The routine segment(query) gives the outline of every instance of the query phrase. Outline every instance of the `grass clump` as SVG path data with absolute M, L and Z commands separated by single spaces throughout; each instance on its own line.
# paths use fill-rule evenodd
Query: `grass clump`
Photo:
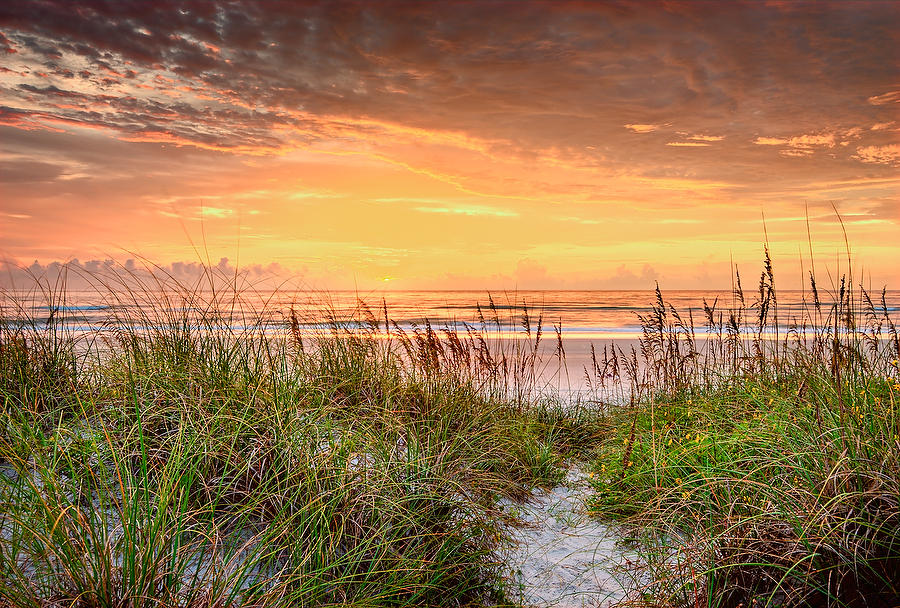
M 799 304 L 780 302 L 768 254 L 755 297 L 746 297 L 737 275 L 730 305 L 705 301 L 702 311 L 678 311 L 658 291 L 634 349 L 613 344 L 592 360 L 592 384 L 626 397 L 620 406 L 598 409 L 540 400 L 539 380 L 548 368 L 542 320 L 522 311 L 523 340 L 505 340 L 497 306 L 480 309 L 475 324 L 434 329 L 428 322 L 404 330 L 383 310 L 358 309 L 352 317 L 309 321 L 273 310 L 259 294 L 237 288 L 239 278 L 208 275 L 205 283 L 186 286 L 161 273 L 123 272 L 96 283 L 109 319 L 103 328 L 83 330 L 59 283 L 34 294 L 5 294 L 0 340 L 0 606 L 154 607 L 159 606 L 485 605 L 505 602 L 497 551 L 507 537 L 511 518 L 500 509 L 501 498 L 524 499 L 534 487 L 552 487 L 563 480 L 563 458 L 589 459 L 593 494 L 586 498 L 595 515 L 622 520 L 634 530 L 641 559 L 632 563 L 629 604 L 640 606 L 900 606 L 900 341 L 886 302 L 845 280 L 822 297 L 815 282 Z M 566 357 L 557 326 L 555 353 L 560 374 Z
M 668 306 L 660 293 L 651 314 L 644 319 L 639 365 L 630 368 L 634 403 L 610 413 L 593 465 L 595 494 L 591 500 L 595 513 L 628 521 L 638 528 L 645 561 L 633 573 L 631 605 L 676 606 L 897 606 L 900 601 L 900 384 L 897 335 L 884 302 L 877 306 L 863 289 L 853 293 L 841 283 L 830 304 L 822 304 L 813 278 L 813 300 L 780 315 L 768 255 L 757 298 L 746 305 L 738 278 L 732 307 L 721 312 L 714 303 L 705 305 L 708 324 L 700 338 L 687 314 Z
M 387 317 L 351 331 L 337 319 L 312 337 L 303 334 L 295 314 L 273 325 L 271 311 L 260 310 L 258 295 L 248 304 L 234 285 L 185 285 L 157 275 L 121 274 L 97 285 L 111 314 L 108 327 L 87 333 L 73 327 L 55 289 L 24 298 L 7 294 L 6 307 L 19 310 L 0 327 L 0 606 L 279 606 L 480 604 L 502 600 L 495 550 L 506 532 L 497 510 L 498 498 L 524 496 L 531 487 L 556 482 L 563 442 L 554 440 L 559 414 L 524 403 L 524 382 L 504 386 L 497 362 L 510 366 L 515 356 L 461 336 L 437 341 L 430 326 L 424 333 L 381 335 L 390 325 Z M 40 301 L 38 308 L 21 304 L 28 299 Z

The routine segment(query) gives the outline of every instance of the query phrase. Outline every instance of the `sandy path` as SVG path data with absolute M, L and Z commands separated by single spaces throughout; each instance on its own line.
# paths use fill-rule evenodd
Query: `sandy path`
M 612 574 L 612 569 L 626 557 L 627 551 L 616 546 L 618 536 L 615 530 L 587 516 L 583 500 L 589 493 L 586 475 L 576 466 L 569 470 L 564 483 L 548 491 L 536 491 L 528 504 L 506 503 L 504 507 L 509 513 L 517 515 L 525 524 L 514 532 L 514 544 L 504 551 L 503 558 L 506 564 L 510 599 L 520 601 L 525 605 L 562 607 L 608 606 L 624 598 L 624 591 Z

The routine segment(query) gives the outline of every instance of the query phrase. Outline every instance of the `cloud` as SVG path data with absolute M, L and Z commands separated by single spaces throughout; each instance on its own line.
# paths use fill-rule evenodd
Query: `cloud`
M 836 6 L 812 13 L 750 3 L 700 16 L 694 6 L 678 2 L 639 12 L 629 2 L 586 5 L 577 3 L 529 4 L 510 20 L 496 4 L 468 5 L 464 14 L 449 5 L 370 5 L 353 2 L 274 4 L 245 0 L 164 5 L 155 11 L 140 3 L 88 4 L 75 13 L 63 0 L 48 0 L 39 4 L 9 3 L 0 10 L 0 23 L 10 43 L 23 46 L 22 63 L 27 72 L 8 100 L 41 126 L 89 125 L 112 131 L 125 141 L 179 146 L 235 154 L 285 154 L 300 146 L 316 146 L 339 138 L 360 148 L 379 147 L 402 136 L 421 141 L 434 133 L 454 134 L 437 143 L 472 148 L 482 154 L 524 157 L 549 150 L 557 158 L 601 154 L 584 152 L 600 137 L 606 145 L 603 162 L 632 169 L 638 159 L 650 165 L 664 157 L 625 139 L 621 131 L 649 134 L 675 123 L 690 141 L 719 142 L 735 129 L 727 117 L 738 110 L 756 116 L 755 97 L 767 96 L 766 122 L 775 125 L 796 124 L 795 99 L 821 99 L 822 108 L 835 105 L 835 90 L 821 84 L 839 80 L 855 91 L 870 91 L 875 85 L 859 80 L 865 75 L 878 84 L 869 97 L 881 100 L 889 67 L 858 69 L 874 49 L 888 47 L 894 38 L 884 6 L 854 16 L 851 33 L 836 25 L 848 11 Z M 761 32 L 784 32 L 799 24 L 802 32 L 795 37 L 768 36 L 766 45 L 752 45 Z M 35 74 L 56 69 L 81 76 L 51 83 Z M 803 119 L 821 123 L 827 112 L 807 102 Z M 838 34 L 845 43 L 838 51 L 831 42 Z M 690 44 L 679 32 L 692 31 Z M 703 135 L 713 126 L 720 135 Z
M 648 133 L 656 131 L 661 128 L 661 125 L 647 124 L 625 124 L 624 127 L 636 133 Z
M 667 146 L 676 147 L 708 147 L 712 144 L 709 142 L 718 142 L 723 140 L 725 136 L 718 136 L 699 134 L 691 134 L 683 131 L 678 133 L 680 136 L 684 137 L 689 141 L 674 141 L 665 143 Z
M 445 207 L 430 206 L 420 207 L 414 207 L 413 210 L 424 213 L 432 213 L 471 216 L 513 217 L 520 216 L 517 212 L 510 210 L 478 205 L 459 205 L 461 206 Z
M 900 144 L 890 144 L 879 146 L 867 146 L 857 148 L 854 158 L 862 162 L 867 163 L 891 165 L 900 165 Z
M 566 222 L 570 222 L 578 224 L 591 226 L 598 225 L 602 223 L 600 220 L 587 218 L 583 218 L 575 216 L 561 216 L 556 218 L 558 222 L 559 221 Z
M 817 135 L 804 135 L 792 137 L 788 140 L 788 145 L 792 147 L 803 147 L 818 146 L 833 147 L 835 144 L 835 136 L 832 134 L 821 134 Z
M 654 285 L 662 276 L 651 264 L 642 264 L 638 272 L 626 264 L 619 265 L 611 275 L 593 276 L 583 274 L 551 272 L 545 264 L 529 257 L 519 260 L 513 273 L 511 286 L 520 289 L 540 289 L 545 288 L 566 289 L 626 290 L 631 289 L 652 289 Z M 503 283 L 510 283 L 509 278 Z
M 896 223 L 900 223 L 900 207 L 894 197 L 889 199 L 872 201 L 874 203 L 867 211 L 867 215 L 878 219 Z
M 514 274 L 514 278 L 518 287 L 527 289 L 546 285 L 553 280 L 546 266 L 531 258 L 526 258 L 518 261 Z
M 0 53 L 9 54 L 14 54 L 18 52 L 12 45 L 11 41 L 0 31 Z
M 691 142 L 667 142 L 666 145 L 674 147 L 708 147 L 711 145 L 707 143 L 693 141 Z
M 208 207 L 204 206 L 201 210 L 201 215 L 208 217 L 211 217 L 219 219 L 223 219 L 234 215 L 234 210 L 230 209 L 213 207 Z
M 780 153 L 782 156 L 791 157 L 806 157 L 812 155 L 815 151 L 811 148 L 791 148 L 789 149 L 781 150 Z
M 834 134 L 808 134 L 804 135 L 794 136 L 788 138 L 768 137 L 757 137 L 753 143 L 760 145 L 775 145 L 779 146 L 783 145 L 798 148 L 806 148 L 814 146 L 820 146 L 833 147 L 835 144 L 835 138 Z
M 869 130 L 876 131 L 884 130 L 888 129 L 894 125 L 896 121 L 888 121 L 890 122 L 877 123 L 871 126 Z
M 52 182 L 65 173 L 65 167 L 57 164 L 27 159 L 11 159 L 9 160 L 0 160 L 0 182 L 5 184 L 18 183 Z
M 419 205 L 411 208 L 414 212 L 427 213 L 472 216 L 505 217 L 519 217 L 519 213 L 514 210 L 474 203 L 458 202 L 448 198 L 404 197 L 383 197 L 374 199 L 373 202 L 394 204 L 401 203 Z
M 616 268 L 614 275 L 605 280 L 601 280 L 599 284 L 606 288 L 617 289 L 648 289 L 662 277 L 653 266 L 649 264 L 642 265 L 640 273 L 636 273 L 624 264 Z
M 297 275 L 277 262 L 266 265 L 254 264 L 246 265 L 236 268 L 229 259 L 222 257 L 216 264 L 193 261 L 177 261 L 166 264 L 154 264 L 144 260 L 129 258 L 119 261 L 109 258 L 102 259 L 55 261 L 41 264 L 37 260 L 25 266 L 8 259 L 0 260 L 0 288 L 32 289 L 38 286 L 64 286 L 69 290 L 97 291 L 98 295 L 112 295 L 109 291 L 125 287 L 158 289 L 160 284 L 191 289 L 207 289 L 212 286 L 248 289 L 267 286 L 274 287 Z
M 786 148 L 779 151 L 780 155 L 786 157 L 801 158 L 813 155 L 817 147 L 832 148 L 836 145 L 835 135 L 831 133 L 824 133 L 820 134 L 807 134 L 788 137 L 757 137 L 752 143 L 763 146 L 778 146 Z M 854 128 L 847 131 L 845 136 L 857 137 L 863 130 Z M 849 142 L 841 142 L 842 147 Z
M 900 102 L 900 90 L 895 90 L 879 95 L 869 97 L 868 102 L 873 105 L 881 105 Z
M 0 2 L 0 52 L 4 56 L 0 102 L 0 136 L 5 154 L 3 211 L 35 216 L 28 221 L 0 222 L 0 242 L 14 256 L 46 260 L 116 245 L 119 237 L 138 249 L 176 240 L 162 213 L 198 222 L 197 200 L 236 212 L 209 223 L 225 228 L 242 218 L 252 235 L 278 235 L 285 243 L 308 242 L 333 229 L 338 210 L 358 219 L 353 241 L 383 248 L 385 241 L 409 239 L 411 251 L 423 229 L 469 218 L 517 218 L 515 236 L 465 220 L 472 233 L 432 235 L 445 248 L 436 261 L 450 264 L 475 240 L 509 253 L 503 264 L 530 255 L 518 241 L 550 246 L 554 224 L 572 240 L 624 239 L 619 218 L 634 224 L 674 213 L 707 217 L 713 208 L 755 217 L 760 206 L 797 205 L 802 194 L 831 179 L 883 178 L 896 172 L 890 149 L 893 125 L 856 131 L 863 125 L 891 125 L 896 116 L 896 65 L 884 59 L 884 49 L 899 48 L 896 6 L 890 3 L 820 3 L 734 2 L 724 6 L 674 1 L 643 6 L 630 1 L 521 3 L 512 14 L 504 3 L 371 3 L 351 1 L 280 3 L 248 0 L 181 2 L 86 2 Z M 237 193 L 272 192 L 252 203 L 267 213 L 249 219 Z M 299 255 L 288 245 L 277 250 L 274 239 L 257 238 L 267 255 Z M 303 179 L 301 192 L 336 192 L 319 202 L 279 183 Z M 639 252 L 604 259 L 605 268 L 651 254 Z M 105 227 L 113 217 L 130 221 L 128 234 Z M 593 218 L 600 228 L 577 221 L 553 223 L 557 217 Z M 407 200 L 394 206 L 372 204 L 377 197 Z M 335 241 L 359 265 L 361 256 Z M 840 191 L 852 203 L 855 191 Z
M 766 145 L 775 146 L 786 145 L 790 142 L 788 139 L 768 137 L 757 137 L 753 143 L 760 145 Z

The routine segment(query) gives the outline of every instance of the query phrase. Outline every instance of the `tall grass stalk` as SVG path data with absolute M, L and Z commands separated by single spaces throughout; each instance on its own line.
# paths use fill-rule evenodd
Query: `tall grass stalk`
M 780 311 L 771 260 L 767 250 L 757 292 L 752 298 L 745 294 L 737 274 L 731 307 L 723 308 L 719 301 L 703 302 L 703 326 L 697 329 L 692 311 L 679 311 L 666 302 L 659 288 L 650 314 L 643 316 L 639 353 L 609 352 L 597 369 L 615 370 L 612 380 L 627 383 L 636 396 L 631 405 L 610 412 L 594 465 L 596 495 L 591 499 L 596 513 L 629 521 L 643 533 L 644 562 L 632 571 L 632 606 L 900 606 L 900 345 L 883 290 L 877 297 L 845 276 L 826 294 L 810 273 L 810 288 L 798 310 Z
M 72 320 L 63 285 L 47 285 L 29 297 L 39 306 L 23 305 L 22 294 L 3 294 L 6 317 L 0 329 L 0 606 L 276 606 L 468 604 L 503 600 L 495 553 L 507 526 L 497 511 L 497 498 L 524 496 L 532 486 L 553 483 L 558 477 L 558 446 L 584 439 L 556 410 L 527 406 L 537 360 L 531 347 L 506 351 L 471 327 L 463 333 L 426 327 L 404 332 L 385 315 L 354 331 L 336 318 L 313 337 L 303 335 L 295 312 L 276 325 L 258 295 L 238 277 L 210 274 L 197 284 L 183 284 L 156 268 L 90 277 L 111 316 L 106 327 L 83 332 Z M 529 328 L 536 350 L 543 327 L 540 319 Z

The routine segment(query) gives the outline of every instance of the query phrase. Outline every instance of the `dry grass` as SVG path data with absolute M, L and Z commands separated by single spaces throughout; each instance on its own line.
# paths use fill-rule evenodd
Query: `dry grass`
M 627 381 L 635 396 L 632 406 L 609 414 L 608 436 L 597 451 L 595 511 L 637 524 L 644 537 L 645 564 L 633 573 L 634 605 L 675 606 L 900 606 L 900 378 L 897 367 L 900 343 L 883 294 L 877 299 L 845 278 L 825 297 L 811 274 L 810 299 L 789 311 L 780 310 L 768 253 L 757 291 L 751 302 L 736 279 L 732 305 L 723 310 L 719 302 L 705 303 L 703 333 L 695 329 L 692 313 L 668 306 L 660 292 L 651 313 L 641 319 L 643 330 L 639 353 L 608 352 L 597 368 L 607 382 Z
M 12 606 L 268 606 L 468 604 L 503 600 L 494 550 L 507 530 L 495 507 L 499 496 L 522 496 L 534 485 L 552 484 L 559 475 L 559 437 L 573 437 L 559 410 L 528 403 L 535 379 L 531 346 L 505 350 L 473 328 L 463 334 L 424 326 L 409 334 L 365 309 L 352 324 L 334 318 L 315 336 L 302 336 L 296 313 L 274 326 L 272 311 L 260 310 L 259 297 L 227 277 L 210 277 L 208 284 L 184 285 L 158 273 L 93 277 L 111 316 L 107 327 L 85 332 L 72 329 L 63 285 L 44 286 L 37 308 L 27 308 L 20 294 L 4 300 L 7 318 L 0 331 L 0 601 Z M 393 328 L 391 340 L 380 335 Z

